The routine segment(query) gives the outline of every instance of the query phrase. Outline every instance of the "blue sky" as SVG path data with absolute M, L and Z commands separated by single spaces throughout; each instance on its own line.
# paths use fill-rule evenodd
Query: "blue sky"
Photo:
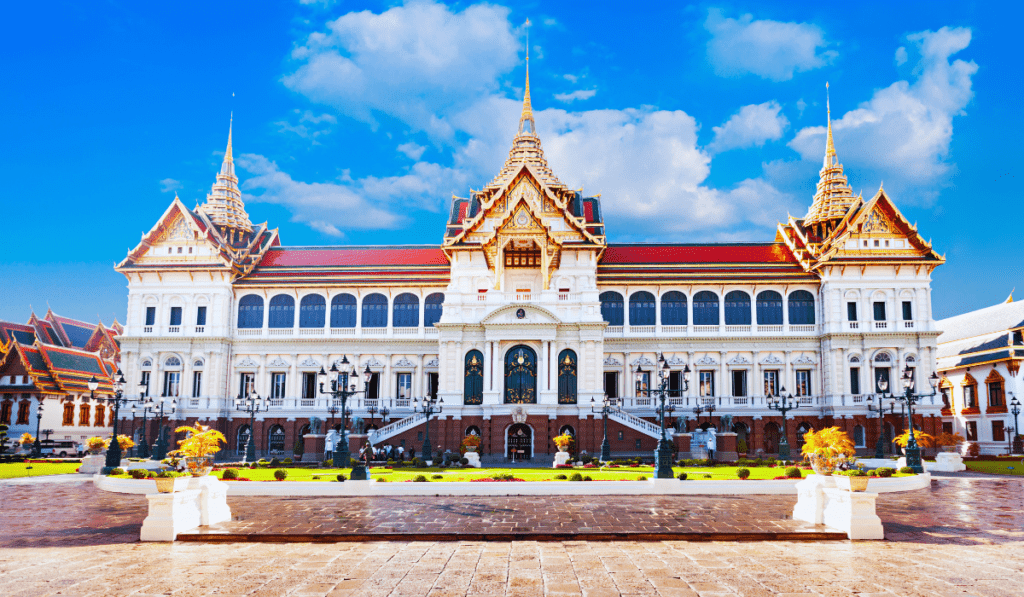
M 825 81 L 829 81 L 836 147 L 854 189 L 870 199 L 880 184 L 949 262 L 934 273 L 934 315 L 940 318 L 1002 301 L 1014 286 L 1024 296 L 1020 238 L 1022 137 L 1019 3 L 923 2 L 874 3 L 716 2 L 702 4 L 585 2 L 484 4 L 417 2 L 334 2 L 82 3 L 8 4 L 0 44 L 4 57 L 2 191 L 6 218 L 0 318 L 22 322 L 33 308 L 89 319 L 124 319 L 127 283 L 112 269 L 178 194 L 190 206 L 205 199 L 223 154 L 230 111 L 234 113 L 234 150 L 248 210 L 254 222 L 268 221 L 289 245 L 439 243 L 451 195 L 482 187 L 500 169 L 515 131 L 522 95 L 528 17 L 532 94 L 539 134 L 556 175 L 572 186 L 602 195 L 610 241 L 716 242 L 772 240 L 777 222 L 807 212 L 824 151 Z

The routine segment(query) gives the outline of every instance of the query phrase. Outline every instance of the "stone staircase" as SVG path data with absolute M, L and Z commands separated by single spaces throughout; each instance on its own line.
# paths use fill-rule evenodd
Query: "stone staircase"
M 620 410 L 612 410 L 609 414 L 610 419 L 637 431 L 656 439 L 661 439 L 661 433 L 659 425 Z
M 368 441 L 373 445 L 383 442 L 425 422 L 427 417 L 422 413 L 414 413 L 414 414 L 389 424 L 376 430 L 371 430 L 368 434 Z

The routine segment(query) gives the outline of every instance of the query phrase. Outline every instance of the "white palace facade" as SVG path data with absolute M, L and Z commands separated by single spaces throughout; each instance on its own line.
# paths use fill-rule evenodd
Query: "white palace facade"
M 190 210 L 177 198 L 116 269 L 128 278 L 128 322 L 119 339 L 129 390 L 174 398 L 177 408 L 169 426 L 197 420 L 223 430 L 234 454 L 249 436 L 249 415 L 234 410 L 235 397 L 247 390 L 269 399 L 269 410 L 256 416 L 255 439 L 259 453 L 289 455 L 314 416 L 335 425 L 314 374 L 344 359 L 374 376 L 349 405 L 376 433 L 371 440 L 421 450 L 425 420 L 411 408 L 423 395 L 443 399 L 443 411 L 430 422 L 435 444 L 454 451 L 465 433 L 480 433 L 484 458 L 554 453 L 550 438 L 566 430 L 577 436 L 578 449 L 599 452 L 602 418 L 591 407 L 608 396 L 621 401 L 609 418 L 608 438 L 616 454 L 653 450 L 659 431 L 646 383 L 656 382 L 661 357 L 668 363 L 672 428 L 679 434 L 711 426 L 736 442 L 724 452 L 775 453 L 783 426 L 781 414 L 768 408 L 766 396 L 791 393 L 800 407 L 786 416 L 790 444 L 798 447 L 800 431 L 838 424 L 863 448 L 873 447 L 879 432 L 891 438 L 905 426 L 898 409 L 879 418 L 869 407 L 879 378 L 894 380 L 909 365 L 922 383 L 935 370 L 937 329 L 932 318 L 930 274 L 943 261 L 881 188 L 869 201 L 852 193 L 835 152 L 830 121 L 823 165 L 808 214 L 779 224 L 775 238 L 765 242 L 720 244 L 617 244 L 607 242 L 601 200 L 565 186 L 548 166 L 535 130 L 528 81 L 522 114 L 508 159 L 491 182 L 452 201 L 450 216 L 437 245 L 347 246 L 284 246 L 275 228 L 249 222 L 234 170 L 230 131 L 224 163 L 204 204 Z M 927 398 L 916 413 L 915 424 L 929 432 L 941 431 L 941 401 Z M 651 381 L 633 383 L 638 365 Z M 683 389 L 682 370 L 692 371 L 688 389 Z

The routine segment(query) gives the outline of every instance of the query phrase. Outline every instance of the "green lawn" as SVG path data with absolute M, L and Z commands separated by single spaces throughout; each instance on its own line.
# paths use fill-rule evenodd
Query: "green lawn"
M 965 463 L 968 470 L 973 471 L 991 474 L 1018 475 L 1024 475 L 1024 464 L 1020 461 L 1015 460 L 1011 461 L 970 461 Z
M 80 463 L 35 463 L 31 464 L 19 463 L 9 463 L 5 464 L 0 464 L 0 479 L 16 478 L 21 477 L 50 475 L 75 473 L 81 465 Z

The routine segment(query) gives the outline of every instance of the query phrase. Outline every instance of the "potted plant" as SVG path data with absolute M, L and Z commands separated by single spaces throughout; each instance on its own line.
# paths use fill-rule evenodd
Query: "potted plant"
M 801 451 L 808 459 L 816 474 L 823 475 L 831 475 L 834 470 L 849 457 L 855 455 L 854 444 L 848 435 L 837 427 L 829 427 L 816 432 L 812 430 L 807 432 L 804 436 L 804 444 Z
M 181 476 L 179 473 L 172 471 L 160 471 L 154 478 L 158 493 L 172 493 L 176 488 L 176 479 Z
M 100 437 L 91 437 L 86 440 L 87 447 L 90 454 L 96 455 L 109 446 L 109 441 Z
M 226 439 L 221 432 L 197 423 L 194 427 L 190 426 L 180 426 L 174 431 L 188 433 L 187 438 L 178 442 L 179 448 L 168 454 L 183 457 L 188 471 L 194 478 L 209 475 L 213 467 L 213 455 L 220 450 L 221 442 L 226 443 Z
M 959 447 L 966 439 L 958 433 L 946 433 L 944 432 L 934 438 L 934 444 L 944 452 L 955 452 L 959 451 Z
M 481 443 L 481 439 L 479 435 L 472 434 L 467 436 L 462 440 L 461 445 L 463 455 L 467 452 L 476 452 Z
M 563 434 L 553 438 L 553 441 L 557 447 L 560 453 L 568 453 L 574 441 L 573 435 Z
M 121 434 L 117 435 L 119 447 L 124 451 L 129 449 L 135 446 L 133 439 L 128 436 Z
M 929 434 L 915 429 L 914 433 L 915 441 L 919 447 L 933 447 L 935 444 L 935 438 Z M 902 434 L 894 439 L 893 442 L 901 448 L 905 450 L 909 441 L 909 429 Z
M 862 492 L 867 490 L 869 478 L 865 470 L 858 468 L 837 473 L 835 478 L 837 487 L 841 489 L 858 492 Z

